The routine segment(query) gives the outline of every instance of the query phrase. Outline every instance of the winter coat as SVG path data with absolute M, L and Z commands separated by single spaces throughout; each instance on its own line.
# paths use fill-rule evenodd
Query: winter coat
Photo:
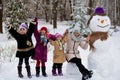
M 34 59 L 34 60 L 40 60 L 40 61 L 45 62 L 47 61 L 47 44 L 46 45 L 44 45 L 44 42 L 41 41 L 40 36 L 42 35 L 38 32 L 37 26 L 35 27 L 34 34 L 36 40 L 36 46 L 35 46 L 35 54 L 32 56 L 32 59 Z M 47 39 L 47 43 L 48 43 L 49 39 Z M 52 37 L 50 37 L 52 39 Z M 54 38 L 54 37 L 53 37 Z
M 66 57 L 69 62 L 72 58 L 76 57 L 79 58 L 80 58 L 80 55 L 78 49 L 79 46 L 84 49 L 87 49 L 88 44 L 86 44 L 84 45 L 82 41 L 83 40 L 75 41 L 72 39 L 71 38 L 69 34 L 68 34 L 64 36 L 63 40 L 67 43 L 66 48 Z
M 66 59 L 65 58 L 64 47 L 63 49 L 64 42 L 61 42 L 62 46 L 61 44 L 61 48 L 59 42 L 57 40 L 53 41 L 51 39 L 50 44 L 54 46 L 54 49 L 53 54 L 54 52 L 53 57 L 53 63 L 61 63 L 65 62 Z
M 19 57 L 24 58 L 32 56 L 34 53 L 34 48 L 31 37 L 33 32 L 34 32 L 35 25 L 31 23 L 30 24 L 29 28 L 26 34 L 23 35 L 19 34 L 16 30 L 15 31 L 13 27 L 9 27 L 9 31 L 14 38 L 16 39 L 17 43 L 17 48 L 16 57 Z

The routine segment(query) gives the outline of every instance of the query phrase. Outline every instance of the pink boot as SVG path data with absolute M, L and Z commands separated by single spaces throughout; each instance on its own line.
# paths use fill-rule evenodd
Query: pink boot
M 57 76 L 56 69 L 53 69 L 52 71 L 52 75 L 55 76 Z
M 59 76 L 63 76 L 62 69 L 58 69 L 58 74 Z

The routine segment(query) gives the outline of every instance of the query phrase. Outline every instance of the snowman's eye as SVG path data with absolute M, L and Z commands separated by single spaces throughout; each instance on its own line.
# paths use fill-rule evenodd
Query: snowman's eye
M 99 21 L 101 19 L 96 19 Z

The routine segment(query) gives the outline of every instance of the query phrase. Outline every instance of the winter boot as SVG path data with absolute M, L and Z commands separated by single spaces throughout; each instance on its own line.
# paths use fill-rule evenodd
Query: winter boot
M 47 77 L 46 70 L 46 66 L 42 66 L 42 75 L 45 77 Z
M 60 69 L 62 68 L 58 69 L 58 74 L 59 76 L 63 76 L 62 69 Z
M 57 76 L 56 69 L 53 69 L 52 71 L 52 75 L 55 76 Z
M 23 78 L 22 70 L 22 66 L 18 66 L 17 68 L 18 70 L 18 76 L 21 78 Z
M 40 69 L 39 65 L 37 68 L 36 66 L 36 77 L 39 77 Z
M 93 74 L 93 71 L 91 69 L 88 74 L 89 76 L 89 78 L 91 78 Z
M 87 80 L 87 79 L 92 77 L 93 72 L 91 71 L 87 72 L 89 73 L 83 74 L 82 80 Z
M 84 74 L 82 77 L 82 80 L 86 80 L 90 77 L 89 76 L 88 74 Z
M 31 78 L 32 78 L 30 68 L 30 66 L 26 66 L 27 74 L 28 77 Z

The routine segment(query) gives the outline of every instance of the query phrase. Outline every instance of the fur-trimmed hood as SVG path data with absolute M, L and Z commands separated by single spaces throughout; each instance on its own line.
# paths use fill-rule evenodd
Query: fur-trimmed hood
M 80 32 L 80 28 L 75 26 L 74 28 L 70 29 L 68 29 L 69 33 L 70 36 L 72 40 L 77 41 L 79 41 L 81 38 L 81 36 L 78 37 L 74 36 L 74 32 L 76 32 L 80 34 L 81 30 Z

